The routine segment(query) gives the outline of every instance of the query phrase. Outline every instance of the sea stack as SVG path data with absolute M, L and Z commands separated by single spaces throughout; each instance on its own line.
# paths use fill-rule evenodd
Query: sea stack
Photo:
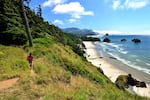
M 132 39 L 132 42 L 136 43 L 140 43 L 142 41 L 140 40 L 141 39 L 136 38 Z
M 125 39 L 121 39 L 121 42 L 126 42 L 128 40 Z
M 110 43 L 112 41 L 108 38 L 106 38 L 102 41 L 105 42 Z

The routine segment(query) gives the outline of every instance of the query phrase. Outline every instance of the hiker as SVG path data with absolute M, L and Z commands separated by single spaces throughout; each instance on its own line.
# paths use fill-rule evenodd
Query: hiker
M 28 57 L 27 56 L 28 63 L 29 61 L 30 71 L 32 69 L 32 65 L 33 57 L 31 53 L 30 53 Z

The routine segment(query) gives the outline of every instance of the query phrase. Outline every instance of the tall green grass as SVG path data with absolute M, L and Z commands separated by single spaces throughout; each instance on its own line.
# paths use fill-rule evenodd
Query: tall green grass
M 71 47 L 62 45 L 62 44 L 54 42 L 53 40 L 47 41 L 43 37 L 38 39 L 34 40 L 34 46 L 31 48 L 26 45 L 22 47 L 5 46 L 1 45 L 0 46 L 0 80 L 5 80 L 9 78 L 14 76 L 16 77 L 20 76 L 20 79 L 13 87 L 6 89 L 0 92 L 0 100 L 37 100 L 41 98 L 44 100 L 148 100 L 148 98 L 141 97 L 136 95 L 133 95 L 125 91 L 119 89 L 105 76 L 98 71 L 97 68 L 83 58 L 78 55 L 72 51 Z M 33 54 L 34 58 L 33 62 L 33 66 L 34 74 L 30 72 L 26 58 L 30 52 Z

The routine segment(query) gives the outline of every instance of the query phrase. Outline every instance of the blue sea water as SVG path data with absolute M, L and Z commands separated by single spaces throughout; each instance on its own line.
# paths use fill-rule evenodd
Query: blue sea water
M 114 35 L 110 36 L 107 36 L 111 39 L 111 43 L 106 43 L 102 42 L 98 43 L 98 46 L 102 47 L 102 49 L 103 53 L 107 54 L 107 55 L 115 58 L 125 64 L 129 66 L 137 69 L 147 73 L 150 74 L 150 36 L 134 35 L 124 35 L 126 36 L 120 35 Z M 141 43 L 135 43 L 131 41 L 134 38 L 139 38 L 141 41 Z M 122 40 L 124 38 L 128 41 L 124 42 L 121 42 L 121 38 Z M 104 37 L 100 37 L 100 38 L 102 41 Z

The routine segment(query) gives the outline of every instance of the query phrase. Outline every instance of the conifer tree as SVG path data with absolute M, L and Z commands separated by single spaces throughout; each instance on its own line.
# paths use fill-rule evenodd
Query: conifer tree
M 31 0 L 23 0 L 26 1 L 27 5 L 28 8 L 29 6 L 29 2 L 30 4 Z
M 37 8 L 37 14 L 41 19 L 42 17 L 42 9 L 40 4 Z

